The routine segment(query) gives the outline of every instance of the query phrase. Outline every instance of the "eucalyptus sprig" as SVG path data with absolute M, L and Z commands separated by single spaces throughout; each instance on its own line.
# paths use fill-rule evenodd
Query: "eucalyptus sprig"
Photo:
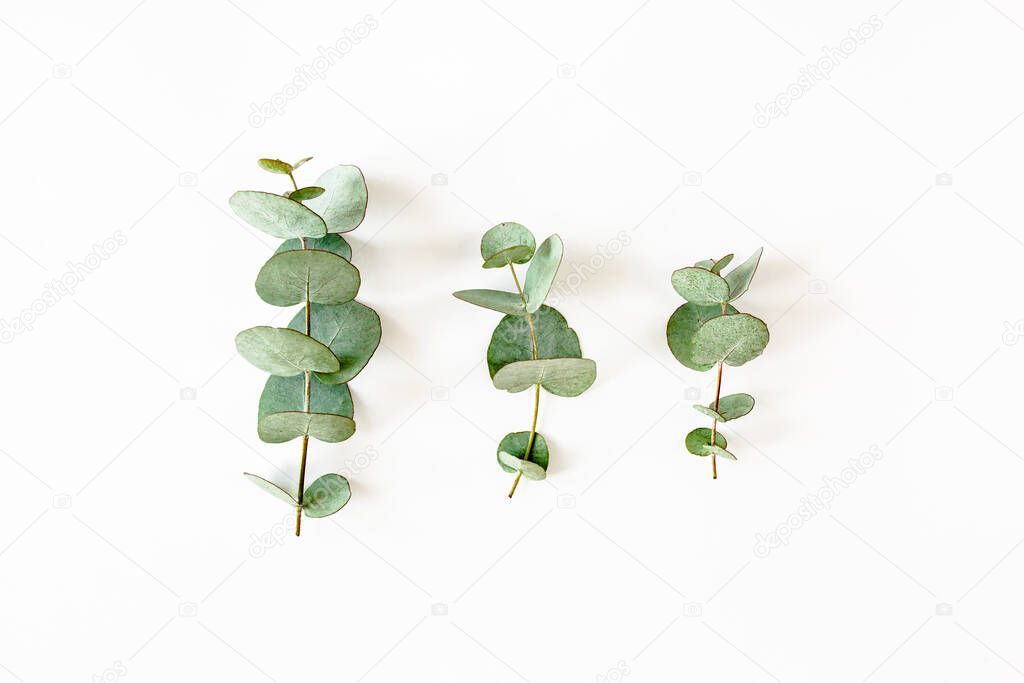
M 736 461 L 735 456 L 727 449 L 727 440 L 718 430 L 718 424 L 742 417 L 751 411 L 754 405 L 753 397 L 745 393 L 721 396 L 723 365 L 740 366 L 760 355 L 770 339 L 766 323 L 751 315 L 738 312 L 731 304 L 747 291 L 764 249 L 760 247 L 749 259 L 722 276 L 721 271 L 733 260 L 733 253 L 716 260 L 703 260 L 692 266 L 673 271 L 672 286 L 687 301 L 672 314 L 667 324 L 667 340 L 673 355 L 686 367 L 703 372 L 717 367 L 715 400 L 707 405 L 696 404 L 693 408 L 713 419 L 711 428 L 695 428 L 685 438 L 685 448 L 697 456 L 711 456 L 713 478 L 717 478 L 717 456 Z
M 533 234 L 521 224 L 508 222 L 496 225 L 484 234 L 480 248 L 484 269 L 509 267 L 517 292 L 478 289 L 457 291 L 454 296 L 464 301 L 505 314 L 493 333 L 487 353 L 488 368 L 494 387 L 515 393 L 534 387 L 534 404 L 530 431 L 508 433 L 497 446 L 497 461 L 503 471 L 517 474 L 507 497 L 512 498 L 522 476 L 539 481 L 546 477 L 550 454 L 547 442 L 537 429 L 541 388 L 557 396 L 575 397 L 587 390 L 596 379 L 596 362 L 583 358 L 577 334 L 557 310 L 543 304 L 553 284 L 563 253 L 563 243 L 558 235 L 549 236 L 538 248 Z M 529 264 L 524 283 L 520 283 L 514 264 Z
M 282 443 L 301 437 L 301 460 L 296 494 L 256 475 L 245 472 L 246 478 L 296 509 L 295 535 L 300 535 L 302 515 L 313 518 L 326 517 L 340 510 L 352 497 L 348 480 L 337 473 L 325 474 L 305 488 L 309 437 L 330 443 L 345 441 L 356 431 L 349 383 L 365 366 L 381 341 L 380 318 L 374 310 L 354 300 L 361 283 L 359 271 L 350 262 L 352 250 L 341 234 L 356 229 L 364 219 L 368 193 L 363 175 L 357 166 L 339 165 L 324 172 L 313 186 L 299 187 L 294 172 L 312 158 L 308 157 L 292 164 L 276 159 L 260 159 L 257 164 L 266 171 L 289 176 L 292 189 L 280 194 L 258 191 L 239 191 L 230 196 L 229 205 L 240 218 L 266 233 L 285 240 L 260 270 L 255 283 L 257 294 L 269 304 L 284 307 L 303 304 L 287 328 L 260 326 L 241 331 L 234 340 L 239 353 L 256 367 L 270 373 L 258 405 L 258 437 L 266 443 Z

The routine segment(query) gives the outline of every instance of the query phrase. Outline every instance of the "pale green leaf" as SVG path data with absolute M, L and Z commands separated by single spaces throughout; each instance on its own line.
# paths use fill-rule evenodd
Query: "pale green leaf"
M 350 246 L 344 238 L 339 234 L 332 233 L 320 238 L 306 238 L 307 248 L 316 250 L 327 251 L 337 254 L 347 260 L 351 261 L 352 251 Z M 300 250 L 303 248 L 300 239 L 294 238 L 282 243 L 275 252 L 278 253 L 286 251 Z
M 733 420 L 746 415 L 751 411 L 754 405 L 754 397 L 744 393 L 738 393 L 720 397 L 716 410 L 714 401 L 707 406 L 694 404 L 693 409 L 721 422 Z
M 725 420 L 723 416 L 715 411 L 712 407 L 706 406 L 699 404 L 694 404 L 692 407 L 697 411 L 720 422 L 724 422 Z
M 540 308 L 548 294 L 553 283 L 563 256 L 563 243 L 558 235 L 552 235 L 541 243 L 529 265 L 523 289 L 527 302 L 527 312 L 532 313 Z
M 240 355 L 261 370 L 279 376 L 291 376 L 307 371 L 325 372 L 329 373 L 339 371 L 340 365 L 338 360 L 328 347 L 302 333 L 291 329 L 259 326 L 244 330 L 236 335 L 235 344 Z
M 728 301 L 729 293 L 729 287 L 725 280 L 718 275 L 702 268 L 694 267 L 686 267 L 673 272 L 671 278 L 672 284 L 677 293 L 690 303 L 701 306 L 720 305 Z
M 349 382 L 364 368 L 378 347 L 381 339 L 381 323 L 378 314 L 372 309 L 354 300 L 341 305 L 329 305 L 311 304 L 311 337 L 329 347 L 341 363 L 339 371 L 332 373 L 316 373 L 316 377 L 323 383 L 334 384 Z M 301 332 L 305 330 L 305 310 L 299 310 L 289 325 L 290 328 Z
M 536 247 L 535 238 L 529 230 L 520 224 L 512 222 L 506 222 L 494 226 L 485 233 L 481 241 L 481 255 L 484 260 L 483 268 L 492 268 L 503 267 L 511 263 L 520 264 L 528 262 L 533 256 Z
M 251 482 L 268 493 L 290 505 L 295 506 L 298 504 L 296 499 L 292 495 L 282 488 L 263 478 L 251 473 L 246 472 L 242 474 Z
M 769 332 L 764 322 L 753 316 L 743 313 L 714 317 L 700 326 L 693 338 L 693 358 L 696 363 L 702 365 L 712 365 L 723 362 L 731 366 L 740 366 L 760 355 L 769 341 Z
M 322 216 L 329 233 L 343 233 L 353 230 L 360 225 L 364 218 L 367 204 L 367 188 L 362 172 L 358 167 L 350 165 L 338 165 L 321 174 L 314 185 L 325 188 L 325 193 L 309 201 L 307 206 Z
M 258 434 L 261 440 L 271 443 L 281 443 L 305 435 L 330 443 L 344 441 L 354 433 L 353 408 L 351 397 L 347 384 L 327 385 L 313 378 L 310 385 L 310 410 L 305 412 L 305 379 L 302 374 L 290 377 L 269 377 L 260 398 L 258 413 Z
M 729 286 L 730 290 L 730 301 L 736 300 L 748 290 L 750 282 L 757 269 L 763 251 L 763 247 L 757 249 L 746 261 L 735 268 L 725 275 L 725 279 Z
M 288 306 L 303 302 L 308 298 L 311 302 L 335 305 L 346 303 L 354 298 L 360 286 L 360 273 L 349 261 L 332 252 L 307 249 L 280 252 L 271 257 L 260 270 L 255 285 L 258 295 L 269 304 L 280 306 Z
M 553 358 L 549 359 L 518 361 L 504 366 L 493 376 L 493 383 L 496 388 L 516 393 L 538 384 L 552 394 L 564 397 L 575 397 L 587 390 L 596 381 L 596 364 L 593 360 L 574 358 Z
M 718 457 L 734 461 L 737 461 L 736 456 L 724 448 L 716 445 L 711 445 L 710 443 L 703 446 L 703 448 L 708 455 L 715 455 Z
M 685 448 L 692 454 L 700 456 L 706 456 L 711 454 L 706 450 L 706 446 L 710 445 L 712 432 L 710 428 L 701 427 L 693 430 L 685 436 Z M 721 433 L 717 433 L 715 441 L 717 445 L 723 448 L 727 447 L 727 441 Z
M 275 194 L 257 191 L 241 191 L 233 194 L 229 200 L 229 205 L 237 215 L 251 225 L 273 236 L 284 239 L 303 237 L 323 237 L 327 232 L 327 226 L 322 218 L 303 204 Z
M 492 379 L 501 367 L 513 362 L 533 359 L 533 346 L 530 323 L 525 316 L 506 315 L 497 325 L 492 335 L 487 352 L 488 371 Z M 568 324 L 565 318 L 555 308 L 543 306 L 530 316 L 537 338 L 539 358 L 582 358 L 582 353 L 577 334 Z
M 721 315 L 721 305 L 701 306 L 691 303 L 686 303 L 676 309 L 668 321 L 666 334 L 669 347 L 673 354 L 680 363 L 691 369 L 699 371 L 708 370 L 715 365 L 695 362 L 693 340 L 697 331 L 706 320 Z M 727 312 L 736 314 L 736 310 L 731 306 L 727 306 Z
M 514 293 L 487 289 L 474 289 L 470 290 L 462 290 L 452 293 L 456 298 L 481 307 L 507 314 L 522 316 L 526 314 L 526 306 L 518 293 Z
M 351 497 L 351 492 L 348 480 L 339 474 L 329 473 L 318 478 L 304 491 L 302 507 L 305 515 L 311 518 L 321 518 L 329 516 L 337 512 L 348 503 Z
M 546 471 L 548 467 L 549 453 L 547 442 L 541 434 L 537 432 L 528 459 L 526 455 L 526 449 L 529 442 L 530 432 L 523 431 L 507 434 L 499 444 L 497 450 L 498 455 L 503 452 L 522 460 L 528 460 L 536 464 Z M 518 471 L 502 462 L 499 457 L 498 462 L 504 471 L 511 473 Z
M 713 265 L 709 268 L 712 272 L 716 274 L 720 274 L 721 270 L 729 264 L 734 258 L 734 254 L 730 253 L 715 261 Z
M 695 264 L 695 267 L 702 268 L 706 270 L 710 270 L 714 265 L 715 261 L 711 259 L 707 259 L 699 261 Z
M 258 165 L 263 169 L 272 173 L 288 175 L 292 172 L 294 167 L 289 163 L 276 159 L 262 158 L 258 160 Z
M 292 164 L 293 171 L 299 168 L 309 161 L 313 159 L 313 157 L 305 157 L 296 162 Z
M 546 469 L 542 467 L 537 463 L 530 461 L 526 461 L 509 453 L 502 451 L 498 451 L 498 458 L 499 464 L 513 471 L 521 471 L 526 478 L 533 480 L 543 480 L 546 476 Z

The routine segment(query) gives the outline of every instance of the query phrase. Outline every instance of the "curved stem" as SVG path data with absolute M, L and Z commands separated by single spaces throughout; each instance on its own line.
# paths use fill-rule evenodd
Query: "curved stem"
M 539 411 L 540 385 L 536 384 L 535 388 L 533 418 L 529 437 L 523 460 L 528 461 L 531 455 L 536 435 L 536 428 Z M 539 356 L 538 342 L 535 328 L 531 314 L 527 313 L 526 317 L 531 336 L 533 360 L 537 360 Z M 509 266 L 521 299 L 525 306 L 527 301 L 513 265 L 510 261 Z M 508 495 L 511 500 L 522 476 L 522 469 L 517 474 Z
M 300 537 L 301 527 L 304 487 L 309 437 L 306 433 L 302 438 L 302 444 L 297 499 L 296 514 L 295 535 Z M 311 384 L 312 376 L 310 371 L 304 371 L 304 412 L 309 413 L 311 401 Z M 309 284 L 307 280 L 305 298 L 305 334 L 310 337 L 311 327 L 311 303 L 309 299 Z M 301 238 L 302 249 L 308 248 L 306 238 Z

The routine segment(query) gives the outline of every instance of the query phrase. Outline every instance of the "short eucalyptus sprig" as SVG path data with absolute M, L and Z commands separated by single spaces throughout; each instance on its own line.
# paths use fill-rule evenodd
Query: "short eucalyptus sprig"
M 457 291 L 454 296 L 464 301 L 505 314 L 493 333 L 487 353 L 488 368 L 494 387 L 514 393 L 535 387 L 531 430 L 506 434 L 497 447 L 497 462 L 503 470 L 517 475 L 507 497 L 512 498 L 522 476 L 536 480 L 545 479 L 549 460 L 549 448 L 546 440 L 537 430 L 541 387 L 556 396 L 575 397 L 587 390 L 596 379 L 596 362 L 583 358 L 577 334 L 558 311 L 544 304 L 563 256 L 563 243 L 558 235 L 551 235 L 537 249 L 535 238 L 529 230 L 518 223 L 507 222 L 496 225 L 485 233 L 480 244 L 484 268 L 510 268 L 517 292 L 478 289 Z M 529 264 L 524 282 L 521 286 L 514 264 Z
M 268 234 L 286 240 L 262 267 L 254 285 L 261 299 L 276 306 L 304 305 L 286 328 L 259 326 L 241 331 L 234 340 L 239 353 L 256 367 L 270 373 L 258 405 L 258 437 L 266 443 L 283 443 L 301 436 L 301 459 L 296 494 L 255 475 L 244 473 L 249 480 L 296 509 L 295 536 L 300 535 L 302 515 L 313 518 L 326 517 L 340 510 L 352 497 L 348 480 L 337 473 L 325 474 L 305 488 L 309 437 L 330 443 L 345 441 L 355 432 L 351 394 L 347 385 L 366 365 L 381 340 L 380 318 L 374 310 L 354 300 L 361 283 L 359 271 L 350 263 L 352 249 L 340 234 L 356 229 L 366 215 L 367 191 L 363 174 L 357 166 L 339 165 L 324 172 L 313 186 L 299 187 L 293 173 L 312 158 L 308 157 L 293 164 L 274 159 L 259 159 L 259 166 L 272 173 L 289 176 L 292 188 L 281 195 L 258 191 L 239 191 L 228 202 L 238 217 Z
M 744 416 L 753 409 L 754 397 L 744 393 L 721 396 L 723 365 L 740 366 L 760 355 L 769 341 L 769 332 L 764 322 L 751 315 L 739 312 L 730 304 L 746 292 L 758 265 L 763 249 L 759 248 L 749 259 L 723 276 L 721 270 L 732 261 L 733 255 L 729 254 L 717 260 L 705 260 L 672 273 L 672 286 L 687 302 L 678 308 L 669 319 L 667 329 L 668 345 L 678 361 L 687 367 L 702 372 L 717 367 L 715 400 L 708 405 L 693 405 L 695 409 L 713 419 L 711 428 L 696 428 L 684 437 L 687 451 L 699 456 L 711 456 L 713 478 L 717 478 L 717 455 L 733 461 L 737 458 L 726 449 L 728 441 L 718 431 L 718 424 Z

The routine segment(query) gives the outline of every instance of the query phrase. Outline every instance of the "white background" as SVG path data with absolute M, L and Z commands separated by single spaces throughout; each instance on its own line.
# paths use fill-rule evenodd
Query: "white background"
M 0 14 L 0 143 L 6 202 L 0 232 L 3 338 L 0 681 L 500 681 L 1013 681 L 1024 677 L 1021 628 L 1024 447 L 1017 387 L 1023 369 L 1021 285 L 1024 9 L 1009 0 L 848 2 L 512 2 L 488 0 L 278 3 L 237 0 L 6 4 Z M 285 179 L 258 170 L 258 156 L 317 157 L 298 176 L 309 184 L 330 164 L 357 163 L 367 175 L 371 202 L 364 225 L 349 236 L 364 280 L 359 298 L 382 314 L 385 342 L 353 386 L 359 432 L 345 444 L 312 443 L 310 476 L 348 471 L 353 501 L 331 520 L 307 520 L 301 540 L 290 536 L 291 511 L 241 478 L 245 469 L 287 484 L 297 475 L 298 442 L 271 446 L 256 439 L 256 405 L 265 376 L 234 355 L 233 334 L 249 325 L 285 323 L 292 314 L 263 304 L 251 285 L 276 242 L 233 219 L 225 202 L 234 189 L 286 190 Z M 500 220 L 522 221 L 541 238 L 558 231 L 567 245 L 558 304 L 599 366 L 597 384 L 579 399 L 542 398 L 540 427 L 553 449 L 548 483 L 525 482 L 511 503 L 493 452 L 498 438 L 529 426 L 531 395 L 495 391 L 482 360 L 498 315 L 452 299 L 453 289 L 512 286 L 508 272 L 480 270 L 479 235 Z M 755 412 L 724 429 L 738 458 L 712 482 L 709 462 L 685 453 L 682 435 L 707 421 L 689 407 L 695 393 L 708 402 L 713 378 L 679 366 L 665 346 L 664 323 L 680 301 L 668 282 L 672 269 L 734 250 L 740 259 L 764 244 L 762 267 L 739 307 L 768 321 L 773 339 L 761 359 L 725 373 L 724 391 L 754 394 Z M 874 15 L 881 28 L 839 60 L 829 79 L 804 83 L 785 115 L 757 127 L 753 115 Z M 301 92 L 285 87 L 327 47 L 363 33 Z M 801 516 L 801 505 L 844 473 L 830 506 Z M 757 553 L 758 536 L 783 531 L 786 544 Z M 854 472 L 848 463 L 877 445 L 871 467 Z M 271 99 L 281 106 L 260 121 L 251 111 Z

